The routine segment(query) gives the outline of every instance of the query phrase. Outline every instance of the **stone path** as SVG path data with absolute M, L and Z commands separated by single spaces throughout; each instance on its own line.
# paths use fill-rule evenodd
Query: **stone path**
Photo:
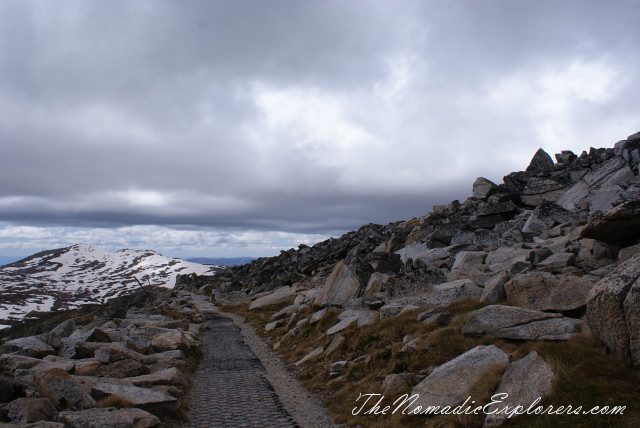
M 193 378 L 193 385 L 186 398 L 189 405 L 188 421 L 183 427 L 333 427 L 331 419 L 322 408 L 297 381 L 290 376 L 282 364 L 255 333 L 237 316 L 221 312 L 201 296 L 193 294 L 200 310 L 208 320 L 211 329 L 203 335 L 203 348 L 204 356 Z

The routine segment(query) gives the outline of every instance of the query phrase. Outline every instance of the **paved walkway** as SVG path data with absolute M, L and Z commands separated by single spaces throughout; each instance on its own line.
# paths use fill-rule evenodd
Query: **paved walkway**
M 333 427 L 330 418 L 301 385 L 287 373 L 281 362 L 239 317 L 221 312 L 201 296 L 193 294 L 198 306 L 208 320 L 211 329 L 202 336 L 204 356 L 193 378 L 193 385 L 186 397 L 189 406 L 187 427 Z

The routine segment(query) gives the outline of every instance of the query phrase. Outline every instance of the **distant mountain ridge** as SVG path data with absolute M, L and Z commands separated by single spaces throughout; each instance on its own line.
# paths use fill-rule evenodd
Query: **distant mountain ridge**
M 206 265 L 223 266 L 227 267 L 232 266 L 236 266 L 246 264 L 256 259 L 252 257 L 238 257 L 228 258 L 224 257 L 220 258 L 196 257 L 185 259 L 186 261 Z
M 103 303 L 107 300 L 140 289 L 140 285 L 136 281 L 135 277 L 143 283 L 172 288 L 177 274 L 186 274 L 195 273 L 199 275 L 215 273 L 218 268 L 166 257 L 156 252 L 125 249 L 113 252 L 83 244 L 78 244 L 68 247 L 40 252 L 17 262 L 9 264 L 0 268 L 0 321 L 10 320 L 15 321 L 22 319 L 31 311 L 42 312 L 61 309 L 68 309 L 91 303 Z

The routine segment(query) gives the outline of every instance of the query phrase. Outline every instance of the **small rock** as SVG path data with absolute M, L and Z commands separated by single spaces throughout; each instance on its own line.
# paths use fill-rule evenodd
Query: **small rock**
M 324 348 L 322 347 L 317 347 L 311 351 L 305 356 L 302 359 L 295 363 L 296 366 L 299 366 L 310 360 L 323 354 Z

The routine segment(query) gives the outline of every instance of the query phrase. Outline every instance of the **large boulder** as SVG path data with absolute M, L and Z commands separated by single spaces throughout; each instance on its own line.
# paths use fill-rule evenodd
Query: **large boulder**
M 174 385 L 183 388 L 188 386 L 188 381 L 178 368 L 173 367 L 167 369 L 158 371 L 154 373 L 132 377 L 126 379 L 136 386 L 149 388 L 156 385 Z
M 473 184 L 473 197 L 481 199 L 485 199 L 493 193 L 495 193 L 499 189 L 497 185 L 491 181 L 487 179 L 482 177 L 478 177 Z
M 373 268 L 367 263 L 356 257 L 352 257 L 345 260 L 338 262 L 330 276 L 326 280 L 314 302 L 314 306 L 340 306 L 354 298 L 360 297 L 370 278 L 373 272 Z
M 597 283 L 591 290 L 588 298 L 587 309 L 587 319 L 593 333 L 604 342 L 608 348 L 621 355 L 635 365 L 640 367 L 640 254 L 623 263 L 612 272 Z
M 567 340 L 580 331 L 581 321 L 576 319 L 566 318 L 559 314 L 547 313 L 518 307 L 497 305 L 490 305 L 475 312 L 462 329 L 462 334 L 473 336 L 481 336 L 517 340 Z
M 413 299 L 413 304 L 417 305 L 446 306 L 454 302 L 466 299 L 480 300 L 483 289 L 470 279 L 461 279 L 440 284 L 435 285 L 430 289 L 428 293 L 418 296 Z
M 73 428 L 88 428 L 92 427 L 111 428 L 146 428 L 160 426 L 160 420 L 155 416 L 143 410 L 135 408 L 124 408 L 120 409 L 112 408 L 94 408 L 80 411 L 63 411 L 58 414 L 57 419 L 65 424 L 66 427 Z
M 508 355 L 494 345 L 488 346 L 478 346 L 436 368 L 421 382 L 412 389 L 411 396 L 418 393 L 419 397 L 411 408 L 415 411 L 419 405 L 423 409 L 429 406 L 457 406 L 470 396 L 473 387 L 482 381 L 484 376 L 491 370 L 501 370 L 505 368 L 509 361 Z
M 561 280 L 553 274 L 546 272 L 534 271 L 522 274 L 518 274 L 509 281 L 504 286 L 507 299 L 506 300 L 509 305 L 538 310 L 546 309 L 548 304 L 549 296 L 560 284 Z
M 178 409 L 180 405 L 177 399 L 163 392 L 131 385 L 102 382 L 96 384 L 91 387 L 91 395 L 97 400 L 104 399 L 110 397 L 116 397 L 129 406 L 139 408 L 159 416 L 172 414 Z
M 544 397 L 550 394 L 553 386 L 554 374 L 552 368 L 534 351 L 523 358 L 508 365 L 504 373 L 500 384 L 495 393 L 502 401 L 499 406 L 501 409 L 507 406 L 514 408 L 521 405 L 523 411 L 539 397 Z M 499 413 L 496 408 L 488 407 L 487 412 L 489 413 L 485 419 L 485 426 L 498 426 L 505 422 L 509 415 L 504 413 Z
M 10 340 L 4 343 L 3 347 L 7 353 L 15 353 L 17 354 L 35 358 L 41 358 L 47 355 L 55 354 L 55 349 L 44 341 L 34 336 L 24 337 Z
M 621 244 L 631 244 L 640 237 L 640 200 L 633 200 L 620 205 L 592 218 L 582 230 L 580 236 L 583 238 L 590 238 L 608 243 Z
M 295 296 L 296 292 L 295 287 L 288 286 L 284 286 L 279 288 L 274 291 L 255 300 L 250 304 L 250 309 L 259 309 L 264 307 L 273 306 L 283 303 L 291 299 Z
M 7 405 L 7 415 L 11 422 L 15 424 L 26 424 L 40 421 L 49 420 L 55 415 L 57 410 L 47 398 L 18 398 Z
M 40 395 L 51 400 L 54 405 L 59 409 L 68 409 L 66 408 L 81 409 L 95 406 L 95 401 L 87 394 L 82 387 L 81 383 L 62 369 L 52 369 L 42 373 L 36 373 L 34 376 L 35 387 Z
M 553 160 L 549 154 L 541 148 L 539 148 L 534 155 L 528 167 L 526 168 L 526 172 L 542 172 L 547 170 L 553 168 L 554 164 Z

